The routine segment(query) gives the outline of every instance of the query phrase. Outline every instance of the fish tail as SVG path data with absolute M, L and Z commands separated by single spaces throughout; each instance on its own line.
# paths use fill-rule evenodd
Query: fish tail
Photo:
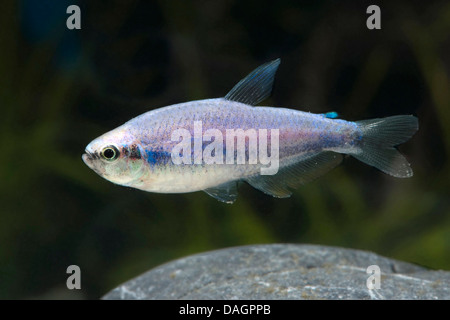
M 373 166 L 386 173 L 395 177 L 402 178 L 413 177 L 413 171 L 408 162 L 398 151 L 395 146 L 405 142 L 411 138 L 418 129 L 418 119 L 411 115 L 400 115 L 383 118 L 359 121 L 356 122 L 362 134 L 359 145 L 360 151 L 351 155 L 359 160 L 369 165 Z

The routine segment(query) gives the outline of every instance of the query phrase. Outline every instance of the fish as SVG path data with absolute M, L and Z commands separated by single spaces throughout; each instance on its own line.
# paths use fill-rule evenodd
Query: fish
M 184 102 L 152 110 L 135 117 L 122 125 L 98 137 L 88 144 L 82 157 L 85 164 L 100 176 L 113 183 L 154 193 L 185 193 L 203 191 L 217 200 L 231 204 L 237 199 L 239 183 L 245 182 L 268 195 L 279 198 L 289 197 L 295 189 L 322 176 L 341 163 L 344 157 L 351 156 L 393 177 L 408 178 L 413 176 L 413 171 L 409 163 L 396 147 L 410 139 L 419 128 L 417 116 L 409 115 L 398 115 L 381 118 L 357 121 L 341 120 L 335 111 L 318 114 L 293 109 L 258 105 L 271 94 L 276 72 L 280 64 L 280 58 L 261 65 L 236 84 L 225 97 Z

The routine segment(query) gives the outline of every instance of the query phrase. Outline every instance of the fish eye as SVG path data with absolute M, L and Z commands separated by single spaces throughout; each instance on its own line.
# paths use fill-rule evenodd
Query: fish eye
M 111 145 L 106 147 L 101 151 L 101 155 L 105 160 L 110 161 L 116 160 L 119 157 L 120 153 L 118 149 L 114 146 Z

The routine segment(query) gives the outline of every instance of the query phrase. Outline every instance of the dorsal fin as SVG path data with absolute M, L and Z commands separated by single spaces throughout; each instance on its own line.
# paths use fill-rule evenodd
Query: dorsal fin
M 280 63 L 280 59 L 277 59 L 260 66 L 253 71 L 232 88 L 232 89 L 225 97 L 227 100 L 239 102 L 251 105 L 256 105 L 268 97 L 271 93 L 275 74 Z

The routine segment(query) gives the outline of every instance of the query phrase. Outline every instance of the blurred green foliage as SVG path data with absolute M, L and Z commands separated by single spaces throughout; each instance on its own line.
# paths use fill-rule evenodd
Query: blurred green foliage
M 219 1 L 78 1 L 82 12 L 82 30 L 70 31 L 65 28 L 66 6 L 73 3 L 62 1 L 2 1 L 0 37 L 2 46 L 0 53 L 0 123 L 2 154 L 0 158 L 1 195 L 0 228 L 0 298 L 97 298 L 121 283 L 155 266 L 190 254 L 232 246 L 261 243 L 310 243 L 362 249 L 433 268 L 450 269 L 450 167 L 448 159 L 450 152 L 450 4 L 444 1 L 427 4 L 399 1 L 381 4 L 382 30 L 366 29 L 366 3 L 280 1 L 272 2 L 227 0 Z M 351 158 L 322 178 L 297 190 L 290 199 L 274 199 L 246 185 L 241 185 L 238 201 L 233 205 L 222 204 L 201 192 L 175 195 L 147 193 L 115 185 L 99 177 L 80 161 L 84 148 L 92 139 L 143 112 L 177 102 L 223 96 L 240 79 L 256 66 L 276 57 L 282 58 L 272 98 L 266 104 L 314 112 L 338 111 L 343 119 L 356 120 L 400 114 L 414 114 L 419 117 L 420 131 L 400 149 L 412 163 L 414 178 L 404 180 L 392 178 Z M 77 264 L 82 271 L 82 292 L 71 292 L 65 288 L 67 266 Z

